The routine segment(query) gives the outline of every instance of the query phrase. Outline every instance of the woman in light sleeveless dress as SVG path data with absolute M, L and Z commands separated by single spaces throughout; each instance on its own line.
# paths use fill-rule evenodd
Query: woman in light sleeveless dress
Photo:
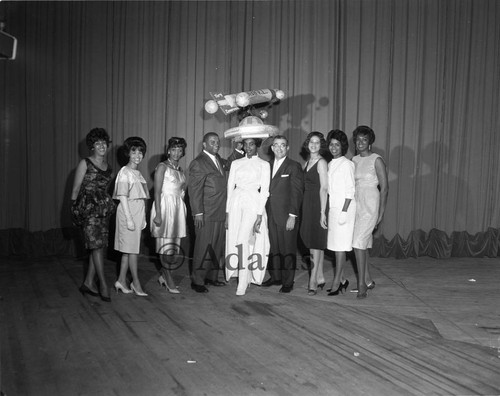
M 178 255 L 180 251 L 181 238 L 186 237 L 186 206 L 184 202 L 186 187 L 186 178 L 184 172 L 179 165 L 179 161 L 185 154 L 186 142 L 183 138 L 173 137 L 168 140 L 167 155 L 167 160 L 158 164 L 155 170 L 154 183 L 154 194 L 155 200 L 151 215 L 152 220 L 150 224 L 152 236 L 156 239 L 156 251 L 159 255 L 162 267 L 161 274 L 158 279 L 160 286 L 164 286 L 171 293 L 176 294 L 180 293 L 174 282 L 171 272 L 178 264 Z
M 355 253 L 358 269 L 358 298 L 366 298 L 368 289 L 374 289 L 375 283 L 371 277 L 368 261 L 368 249 L 372 247 L 374 229 L 379 225 L 383 218 L 386 206 L 388 191 L 388 184 L 386 167 L 382 157 L 370 150 L 375 138 L 375 134 L 369 126 L 359 126 L 353 131 L 353 136 L 356 147 L 357 154 L 352 160 L 355 165 L 355 173 L 356 189 L 355 198 L 357 207 L 352 245 Z

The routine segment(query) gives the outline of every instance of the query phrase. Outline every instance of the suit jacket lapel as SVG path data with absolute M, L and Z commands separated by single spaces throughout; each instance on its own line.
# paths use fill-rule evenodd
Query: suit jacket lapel
M 288 155 L 284 160 L 281 165 L 276 172 L 276 174 L 272 178 L 271 182 L 271 186 L 273 186 L 274 187 L 279 180 L 280 180 L 281 176 L 284 172 L 285 169 L 287 165 L 288 159 Z M 273 161 L 273 168 L 274 166 L 274 159 Z
M 213 160 L 203 151 L 202 154 L 206 164 L 208 164 L 208 167 L 210 167 L 214 170 L 220 174 L 221 173 L 217 168 Z

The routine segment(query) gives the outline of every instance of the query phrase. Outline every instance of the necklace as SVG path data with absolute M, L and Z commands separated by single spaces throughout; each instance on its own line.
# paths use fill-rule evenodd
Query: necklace
M 169 164 L 174 170 L 178 170 L 179 168 L 179 166 L 174 164 L 170 159 L 171 158 L 167 158 L 167 160 Z
M 321 157 L 317 156 L 319 157 L 314 158 L 310 158 L 307 164 L 307 170 L 310 170 L 314 165 Z

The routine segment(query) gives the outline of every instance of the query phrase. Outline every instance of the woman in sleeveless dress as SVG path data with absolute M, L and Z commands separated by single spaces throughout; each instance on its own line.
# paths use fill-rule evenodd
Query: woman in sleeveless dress
M 140 251 L 141 231 L 146 227 L 145 202 L 149 197 L 149 191 L 145 180 L 138 168 L 146 152 L 146 144 L 141 137 L 130 137 L 125 140 L 124 147 L 129 160 L 128 164 L 120 169 L 116 179 L 113 198 L 120 201 L 116 217 L 115 250 L 122 252 L 119 277 L 115 283 L 116 291 L 120 290 L 124 293 L 134 293 L 138 296 L 148 296 L 143 290 L 138 275 L 138 255 Z M 129 289 L 126 285 L 126 279 L 129 268 L 132 276 L 132 282 Z
M 358 268 L 358 298 L 366 298 L 368 289 L 374 289 L 375 283 L 371 277 L 368 261 L 368 249 L 372 247 L 373 239 L 372 233 L 382 220 L 385 212 L 388 192 L 388 184 L 386 167 L 382 157 L 370 150 L 375 140 L 374 130 L 367 126 L 358 126 L 353 133 L 357 154 L 352 160 L 355 165 L 355 188 L 356 214 L 352 246 L 354 250 Z
M 270 175 L 270 164 L 257 156 L 257 150 L 261 143 L 260 139 L 248 138 L 243 141 L 243 146 L 246 156 L 232 162 L 228 182 L 228 192 L 226 208 L 226 260 L 225 271 L 227 280 L 234 276 L 238 276 L 238 283 L 236 295 L 240 296 L 244 295 L 250 283 L 260 285 L 265 275 L 270 247 L 267 218 L 265 207 L 269 195 Z
M 184 202 L 186 187 L 186 178 L 184 172 L 179 166 L 179 161 L 185 154 L 186 142 L 183 138 L 173 137 L 168 140 L 167 155 L 167 160 L 159 163 L 155 170 L 154 181 L 154 195 L 155 199 L 151 214 L 151 234 L 156 240 L 156 251 L 159 255 L 162 267 L 162 273 L 158 279 L 160 286 L 164 286 L 171 293 L 175 294 L 179 293 L 172 277 L 171 270 L 176 264 L 176 256 L 180 251 L 180 240 L 186 236 L 186 206 Z
M 318 132 L 311 132 L 307 137 L 302 147 L 309 153 L 309 157 L 304 167 L 304 185 L 305 187 L 302 208 L 302 221 L 300 229 L 300 235 L 305 246 L 310 250 L 311 262 L 312 265 L 308 288 L 308 295 L 316 295 L 318 287 L 323 288 L 325 284 L 323 268 L 324 258 L 324 249 L 326 248 L 327 234 L 327 223 L 325 211 L 326 210 L 328 185 L 327 162 L 320 153 L 326 149 L 326 142 L 322 133 Z
M 79 289 L 82 294 L 88 294 L 94 296 L 100 296 L 102 300 L 107 302 L 111 301 L 107 284 L 104 273 L 104 251 L 108 245 L 109 225 L 109 218 L 115 209 L 115 205 L 108 192 L 108 188 L 112 179 L 112 170 L 107 161 L 106 157 L 110 141 L 109 135 L 103 128 L 94 128 L 86 135 L 86 144 L 92 153 L 89 157 L 82 160 L 77 167 L 71 196 L 72 204 L 71 208 L 73 223 L 82 228 L 85 241 L 85 247 L 90 251 L 89 262 L 84 282 Z M 99 280 L 99 290 L 96 286 L 95 277 L 96 273 Z
M 344 269 L 346 261 L 346 251 L 352 251 L 352 244 L 356 207 L 354 199 L 355 192 L 354 163 L 345 157 L 348 149 L 348 139 L 344 132 L 339 130 L 332 130 L 328 135 L 327 139 L 330 152 L 334 158 L 328 164 L 329 207 L 328 218 L 328 233 L 327 248 L 335 253 L 335 275 L 330 289 L 327 289 L 329 296 L 337 295 L 346 290 L 349 284 L 348 280 L 344 278 Z

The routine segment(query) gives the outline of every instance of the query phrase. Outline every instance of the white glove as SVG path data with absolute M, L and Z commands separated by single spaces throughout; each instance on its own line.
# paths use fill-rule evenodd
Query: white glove
M 347 212 L 343 211 L 341 211 L 341 212 L 338 219 L 338 224 L 341 225 L 345 224 L 347 220 Z

